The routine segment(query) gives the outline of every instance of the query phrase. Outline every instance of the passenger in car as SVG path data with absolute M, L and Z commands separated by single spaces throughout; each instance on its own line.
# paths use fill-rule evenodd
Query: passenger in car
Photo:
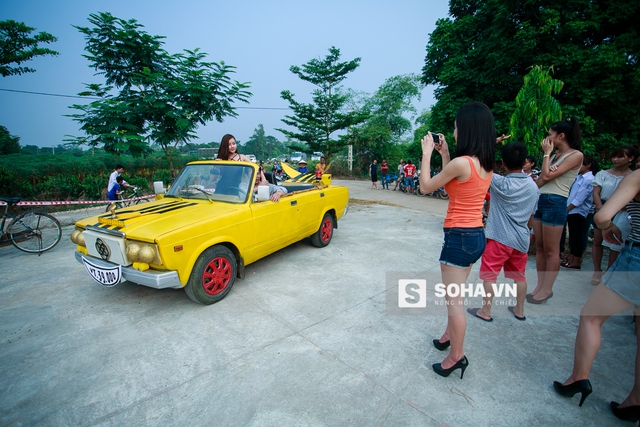
M 269 198 L 274 202 L 279 202 L 280 197 L 287 194 L 288 190 L 282 186 L 272 184 L 268 182 L 262 170 L 259 170 L 258 174 L 257 174 L 253 190 L 254 194 L 257 194 L 259 186 L 269 186 Z

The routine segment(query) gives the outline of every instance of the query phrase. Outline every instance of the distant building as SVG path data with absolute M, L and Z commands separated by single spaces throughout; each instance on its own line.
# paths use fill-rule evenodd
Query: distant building
M 199 148 L 198 147 L 197 152 L 198 157 L 208 159 L 215 159 L 217 155 L 218 152 L 218 148 Z

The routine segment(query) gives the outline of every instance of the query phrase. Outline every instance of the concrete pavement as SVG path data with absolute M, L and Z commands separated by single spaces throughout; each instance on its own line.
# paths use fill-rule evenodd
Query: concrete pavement
M 552 382 L 570 375 L 579 310 L 593 288 L 587 278 L 591 272 L 561 271 L 554 289 L 554 297 L 542 306 L 526 305 L 526 322 L 516 321 L 504 307 L 494 307 L 494 323 L 485 323 L 468 315 L 465 349 L 470 365 L 461 381 L 458 371 L 444 379 L 430 369 L 448 353 L 436 350 L 430 342 L 441 335 L 447 322 L 443 309 L 398 315 L 389 315 L 389 308 L 397 299 L 394 277 L 415 272 L 432 284 L 440 279 L 438 259 L 446 201 L 382 190 L 371 190 L 369 181 L 333 181 L 348 186 L 353 200 L 329 247 L 320 250 L 303 241 L 247 267 L 246 278 L 237 282 L 225 300 L 207 307 L 192 303 L 182 290 L 155 290 L 128 283 L 105 289 L 93 282 L 73 257 L 72 226 L 65 227 L 63 241 L 55 249 L 39 256 L 22 253 L 12 247 L 0 247 L 0 324 L 0 424 L 16 426 L 36 425 L 113 426 L 132 425 L 303 426 L 505 426 L 509 425 L 628 426 L 610 413 L 609 400 L 621 401 L 632 387 L 636 340 L 629 316 L 613 316 L 603 327 L 603 344 L 592 370 L 593 393 L 579 409 L 578 398 L 562 398 L 553 391 Z M 531 290 L 535 284 L 535 260 L 530 258 L 527 274 Z M 62 223 L 70 224 L 87 212 L 60 215 Z M 477 281 L 477 264 L 468 280 Z M 479 306 L 477 298 L 470 300 L 471 306 Z

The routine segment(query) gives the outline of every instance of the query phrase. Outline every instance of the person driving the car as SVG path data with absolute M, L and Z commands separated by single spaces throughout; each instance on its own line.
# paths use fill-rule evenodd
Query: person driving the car
M 285 187 L 269 183 L 264 175 L 263 171 L 260 169 L 257 174 L 253 190 L 254 194 L 258 194 L 258 186 L 269 186 L 269 198 L 274 202 L 279 202 L 280 197 L 289 193 Z

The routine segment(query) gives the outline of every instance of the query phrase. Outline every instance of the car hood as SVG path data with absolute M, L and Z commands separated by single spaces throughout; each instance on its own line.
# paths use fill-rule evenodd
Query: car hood
M 125 234 L 127 238 L 151 243 L 165 235 L 178 231 L 185 227 L 192 227 L 200 223 L 216 221 L 238 211 L 243 205 L 220 202 L 211 202 L 206 200 L 166 199 L 129 208 L 118 209 L 113 213 L 106 213 L 84 219 L 76 222 L 77 226 L 83 228 L 89 227 L 120 232 Z

